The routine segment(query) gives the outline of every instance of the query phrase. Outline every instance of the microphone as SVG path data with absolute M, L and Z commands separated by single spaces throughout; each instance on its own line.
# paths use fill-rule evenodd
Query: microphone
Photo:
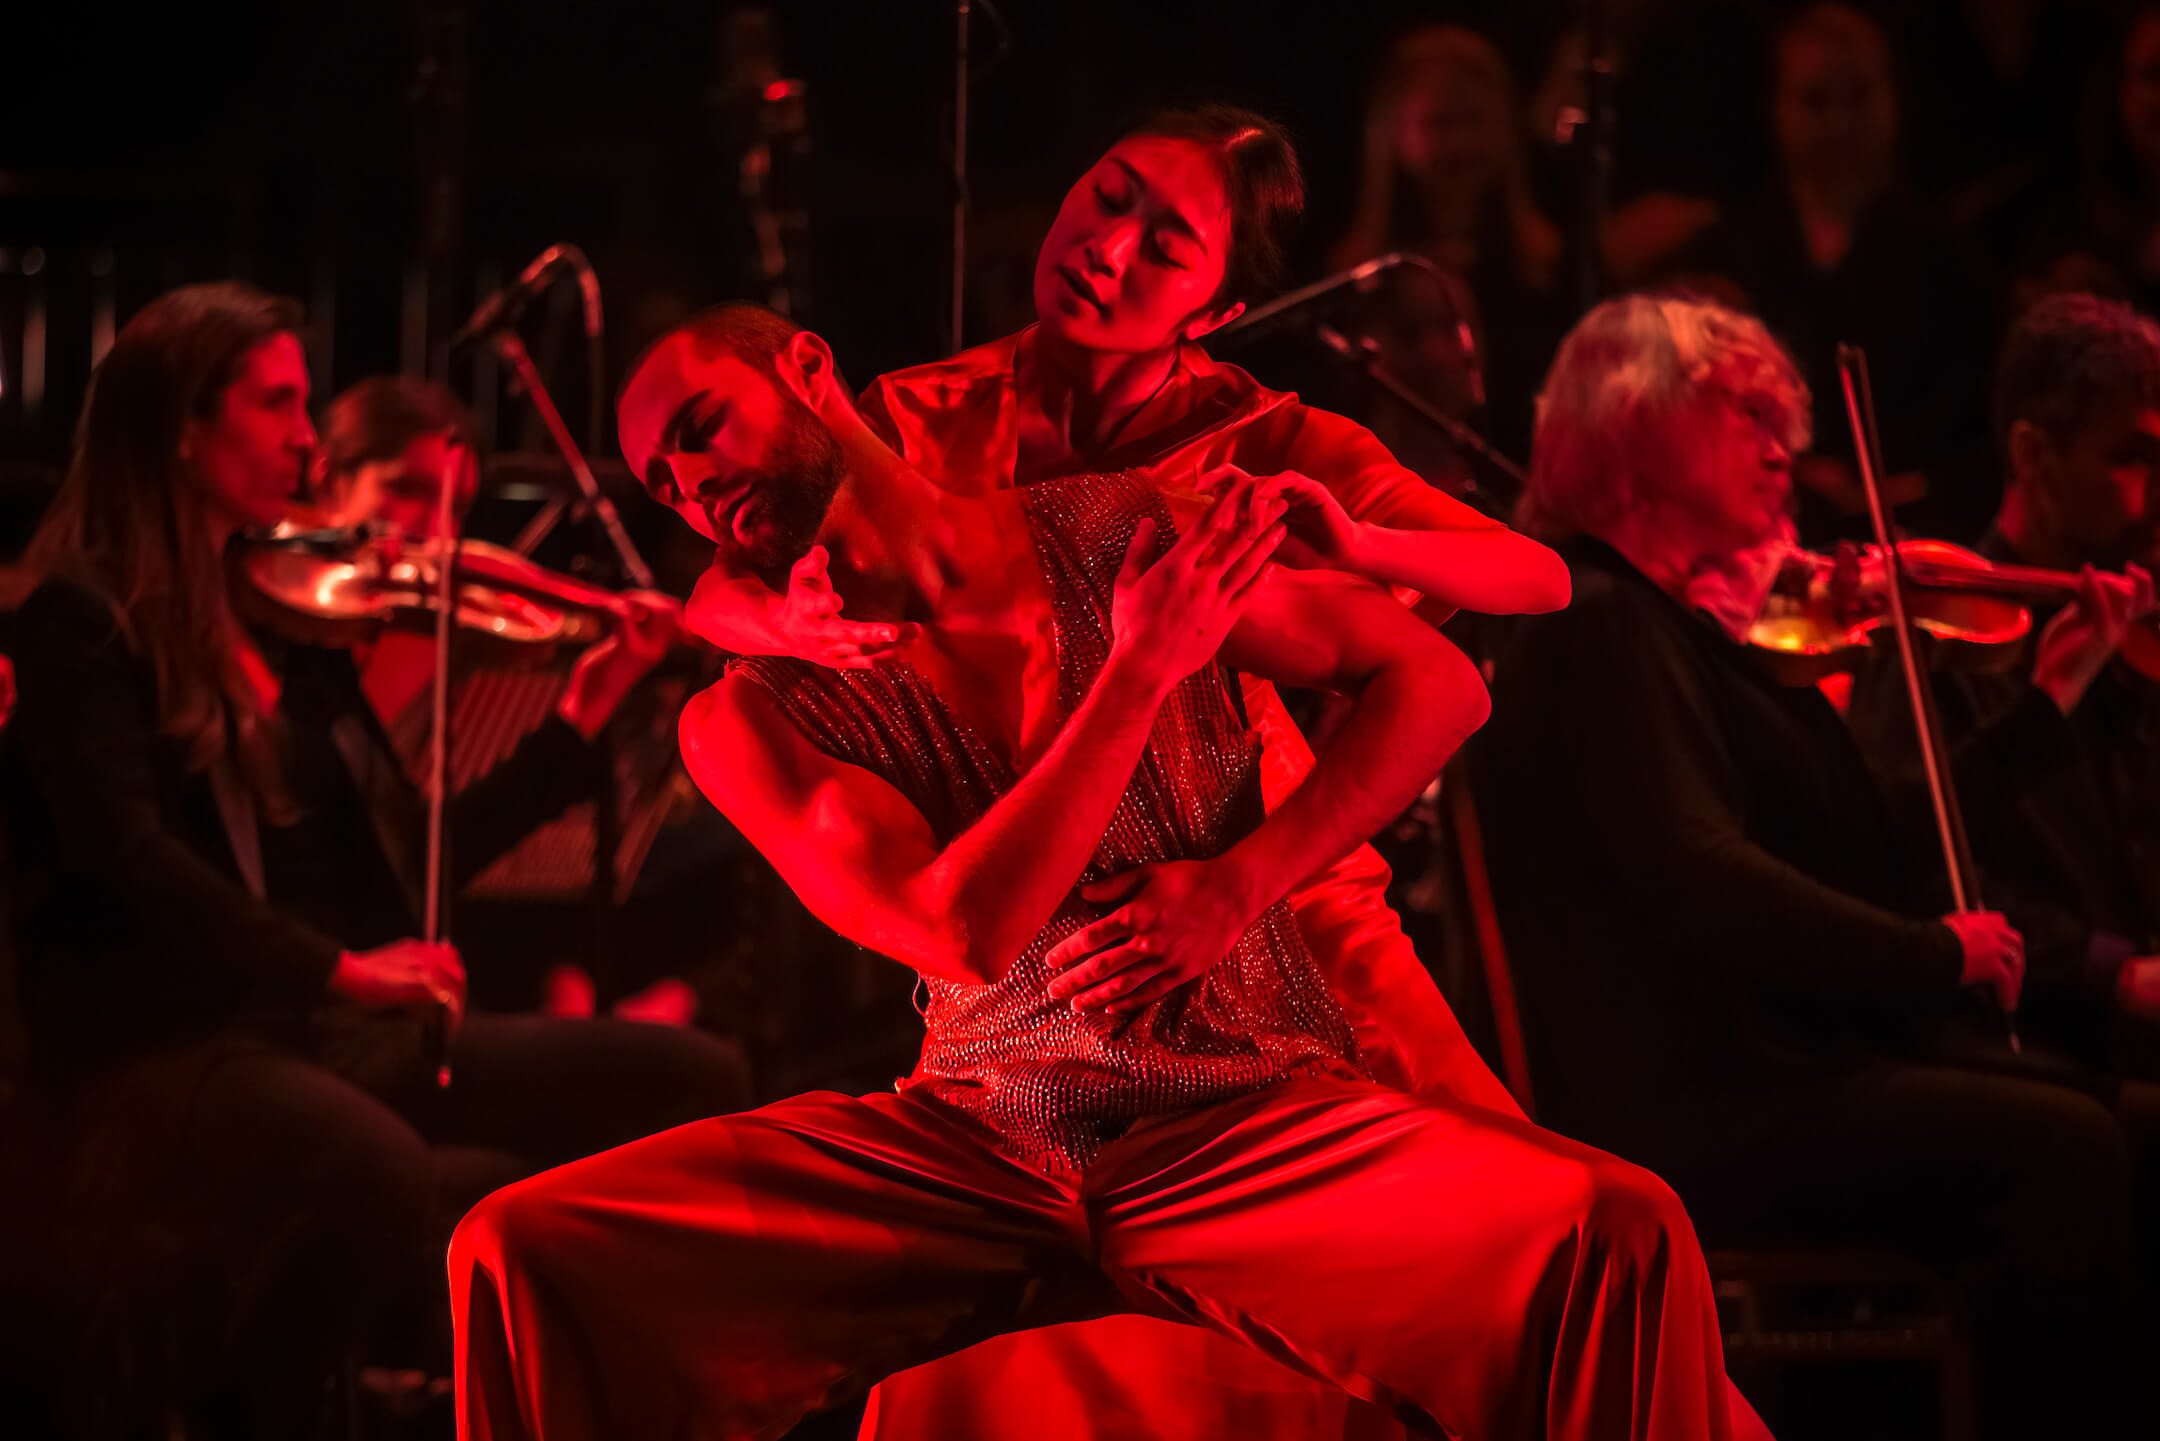
M 1369 292 L 1381 275 L 1401 267 L 1415 268 L 1431 278 L 1446 298 L 1453 325 L 1456 344 L 1466 370 L 1472 405 L 1482 408 L 1487 400 L 1481 360 L 1471 320 L 1472 306 L 1460 277 L 1425 256 L 1396 250 L 1289 292 L 1266 305 L 1254 308 L 1212 334 L 1210 340 L 1250 339 L 1302 317 L 1298 314 L 1315 303 L 1348 289 Z
M 1398 251 L 1381 255 L 1359 265 L 1291 291 L 1266 304 L 1251 309 L 1234 321 L 1214 332 L 1208 339 L 1252 338 L 1278 326 L 1288 317 L 1317 301 L 1351 286 L 1367 291 L 1378 276 L 1402 265 L 1418 263 L 1419 258 Z
M 511 324 L 524 307 L 545 290 L 555 271 L 567 265 L 576 271 L 582 299 L 585 330 L 588 338 L 598 338 L 602 328 L 599 285 L 591 266 L 577 247 L 560 243 L 541 253 L 509 284 L 483 300 L 468 319 L 444 344 L 452 350 Z

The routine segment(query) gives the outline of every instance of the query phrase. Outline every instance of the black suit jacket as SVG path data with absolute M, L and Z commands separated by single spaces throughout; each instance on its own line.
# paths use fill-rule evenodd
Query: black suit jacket
M 1961 946 L 1916 903 L 1907 827 L 1886 803 L 1839 718 L 1816 689 L 1779 686 L 1740 645 L 1672 600 L 1606 545 L 1581 539 L 1563 548 L 1575 575 L 1575 599 L 1565 611 L 1518 621 L 1497 658 L 1491 719 L 1470 746 L 1470 764 L 1505 939 L 1516 973 L 1543 1121 L 1624 1154 L 1657 1154 L 1655 1138 L 1699 1108 L 1744 1105 L 1750 1095 L 1871 1056 L 1918 1050 L 1957 992 Z
M 382 827 L 421 815 L 344 651 L 265 644 L 281 675 L 288 778 L 302 816 L 288 829 L 257 817 L 268 894 L 260 900 L 244 881 L 208 778 L 190 769 L 178 743 L 159 733 L 153 672 L 122 638 L 111 606 L 76 584 L 50 579 L 31 596 L 16 619 L 14 642 L 20 701 L 5 743 L 5 813 L 12 864 L 21 994 L 33 1071 L 77 1073 L 245 1020 L 291 1025 L 321 1004 L 340 950 L 367 948 L 419 932 L 407 890 L 381 844 Z M 595 788 L 597 753 L 560 719 L 550 719 L 489 775 L 454 799 L 449 816 L 454 885 L 472 876 L 536 825 Z M 403 816 L 386 818 L 363 797 L 350 760 L 331 737 L 341 720 L 360 729 L 366 763 L 404 790 Z

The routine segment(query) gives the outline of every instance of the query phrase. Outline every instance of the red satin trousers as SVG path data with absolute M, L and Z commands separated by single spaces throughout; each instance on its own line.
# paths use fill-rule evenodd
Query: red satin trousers
M 1110 1144 L 1082 1174 L 1046 1175 L 1005 1159 L 972 1130 L 906 1095 L 797 1097 L 751 1113 L 695 1123 L 545 1173 L 490 1196 L 461 1223 L 451 1249 L 461 1437 L 468 1441 L 775 1438 L 817 1406 L 858 1394 L 881 1377 L 1003 1331 L 1125 1309 L 1211 1327 L 1400 1415 L 1414 1430 L 1458 1438 L 1724 1438 L 1729 1434 L 1718 1327 L 1700 1250 L 1678 1199 L 1649 1172 L 1510 1118 L 1328 1076 L 1291 1081 L 1234 1101 L 1151 1120 Z

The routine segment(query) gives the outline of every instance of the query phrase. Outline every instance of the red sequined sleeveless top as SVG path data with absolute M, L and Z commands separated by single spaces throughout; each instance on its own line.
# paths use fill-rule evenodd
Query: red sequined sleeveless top
M 985 1126 L 1006 1152 L 1046 1170 L 1083 1168 L 1101 1146 L 1141 1117 L 1217 1102 L 1310 1070 L 1362 1075 L 1351 1030 L 1282 902 L 1270 906 L 1220 964 L 1132 1017 L 1114 1021 L 1047 998 L 1043 957 L 1058 941 L 1102 914 L 1073 893 L 995 985 L 930 981 L 923 1057 L 901 1087 L 943 1103 Z M 739 659 L 732 669 L 759 681 L 814 746 L 885 778 L 920 810 L 941 842 L 960 832 L 1015 783 L 1015 775 L 910 666 L 895 663 L 872 671 L 830 671 L 796 659 Z M 1219 667 L 1206 667 L 1176 685 L 1155 722 L 1144 753 L 1082 880 L 1091 882 L 1155 860 L 1212 858 L 1261 823 L 1257 739 L 1242 719 Z M 1060 707 L 1070 715 L 1107 659 L 1115 576 L 1139 518 L 1155 518 L 1159 552 L 1176 538 L 1167 507 L 1145 479 L 1130 474 L 1069 477 L 1024 488 L 1020 501 L 1052 605 Z

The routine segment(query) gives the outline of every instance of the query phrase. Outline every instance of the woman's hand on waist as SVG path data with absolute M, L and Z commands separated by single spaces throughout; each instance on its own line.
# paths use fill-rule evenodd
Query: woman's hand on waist
M 1117 907 L 1108 915 L 1065 938 L 1044 957 L 1052 977 L 1046 991 L 1053 999 L 1070 1001 L 1077 1010 L 1122 1015 L 1133 1013 L 1208 971 L 1228 954 L 1272 898 L 1261 896 L 1246 868 L 1230 855 L 1207 861 L 1169 861 L 1151 864 L 1080 888 L 1088 901 Z

